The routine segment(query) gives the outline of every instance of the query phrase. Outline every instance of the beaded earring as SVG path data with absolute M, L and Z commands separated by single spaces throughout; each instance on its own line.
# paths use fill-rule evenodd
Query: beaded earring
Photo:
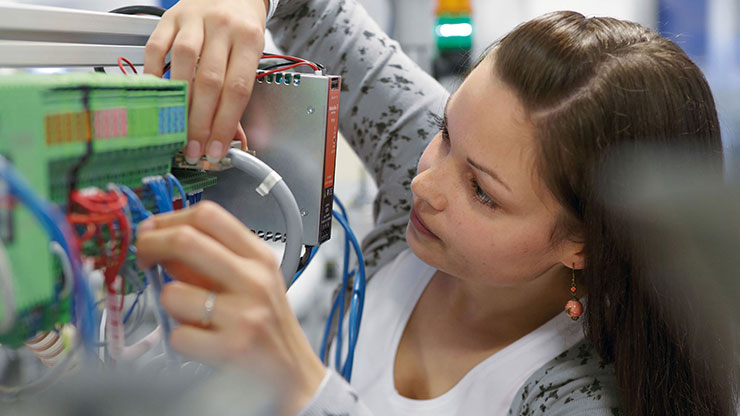
M 573 320 L 577 320 L 582 315 L 583 309 L 583 305 L 578 299 L 576 295 L 575 270 L 575 265 L 573 265 L 572 271 L 572 275 L 570 291 L 573 298 L 567 302 L 565 306 L 565 311 L 568 316 Z

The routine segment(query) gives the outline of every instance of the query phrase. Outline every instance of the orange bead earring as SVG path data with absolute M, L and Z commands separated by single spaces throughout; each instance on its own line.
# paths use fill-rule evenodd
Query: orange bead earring
M 579 319 L 583 312 L 583 305 L 578 299 L 576 295 L 575 270 L 575 263 L 572 269 L 572 273 L 571 286 L 570 291 L 573 298 L 567 302 L 565 306 L 565 311 L 568 316 L 574 321 Z

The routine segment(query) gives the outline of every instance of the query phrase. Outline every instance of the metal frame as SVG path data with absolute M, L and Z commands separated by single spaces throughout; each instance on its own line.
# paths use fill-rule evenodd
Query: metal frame
M 152 16 L 134 16 L 52 7 L 0 3 L 0 67 L 47 67 L 116 66 L 118 57 L 123 56 L 136 65 L 144 65 L 144 46 L 160 18 Z

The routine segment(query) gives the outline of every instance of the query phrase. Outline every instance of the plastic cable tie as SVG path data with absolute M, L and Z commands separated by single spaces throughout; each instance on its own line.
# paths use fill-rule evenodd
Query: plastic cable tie
M 271 190 L 276 184 L 282 180 L 282 178 L 277 172 L 273 171 L 266 176 L 260 185 L 256 188 L 256 192 L 261 196 L 267 196 Z

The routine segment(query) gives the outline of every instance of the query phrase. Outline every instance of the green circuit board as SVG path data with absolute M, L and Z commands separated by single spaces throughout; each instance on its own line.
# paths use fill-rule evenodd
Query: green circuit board
M 54 75 L 23 74 L 0 76 L 0 154 L 9 160 L 40 197 L 64 207 L 71 187 L 72 169 L 79 165 L 76 188 L 95 187 L 104 188 L 110 182 L 135 188 L 140 187 L 142 178 L 171 172 L 173 156 L 186 144 L 187 106 L 187 83 L 160 79 L 153 76 L 130 76 L 93 73 L 74 73 Z M 26 208 L 4 197 L 7 202 L 0 205 L 0 237 L 7 251 L 12 269 L 16 309 L 18 316 L 15 327 L 4 334 L 0 332 L 0 344 L 18 346 L 31 334 L 70 320 L 69 301 L 59 297 L 62 280 L 59 260 L 49 249 L 49 238 Z M 216 179 L 203 172 L 190 171 L 183 182 L 187 192 L 213 185 Z M 0 298 L 0 320 L 5 309 Z

